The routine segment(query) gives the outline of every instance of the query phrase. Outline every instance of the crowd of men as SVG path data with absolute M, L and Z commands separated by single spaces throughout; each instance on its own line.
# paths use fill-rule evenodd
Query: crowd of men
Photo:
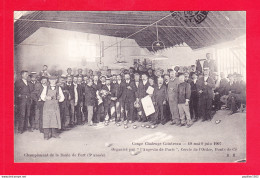
M 149 127 L 155 128 L 159 124 L 165 125 L 169 121 L 171 125 L 191 127 L 198 120 L 207 121 L 211 120 L 215 111 L 225 108 L 230 110 L 232 115 L 245 106 L 246 102 L 246 85 L 241 74 L 236 73 L 229 74 L 227 78 L 220 72 L 220 79 L 212 67 L 210 60 L 205 60 L 202 71 L 198 71 L 196 66 L 192 65 L 189 70 L 180 71 L 180 68 L 168 69 L 166 73 L 162 71 L 153 71 L 151 68 L 146 71 L 140 71 L 136 68 L 132 67 L 128 70 L 124 70 L 119 74 L 115 74 L 111 75 L 111 71 L 105 76 L 98 72 L 94 73 L 91 69 L 84 76 L 82 68 L 77 70 L 77 74 L 73 75 L 71 67 L 67 69 L 67 75 L 53 76 L 49 74 L 48 68 L 45 64 L 42 71 L 38 74 L 34 72 L 30 73 L 26 70 L 21 71 L 21 78 L 15 82 L 15 124 L 19 134 L 21 134 L 26 131 L 38 130 L 43 133 L 46 140 L 52 137 L 59 137 L 59 132 L 67 130 L 78 125 L 87 124 L 90 126 L 100 123 L 107 125 L 110 123 L 120 124 L 122 122 L 126 123 L 142 122 Z M 151 97 L 155 110 L 153 114 L 146 116 L 144 110 L 141 100 L 148 95 Z M 153 88 L 152 93 L 147 92 L 149 86 Z

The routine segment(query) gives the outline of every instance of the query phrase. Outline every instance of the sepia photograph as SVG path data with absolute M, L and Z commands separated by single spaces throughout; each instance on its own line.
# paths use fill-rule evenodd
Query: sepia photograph
M 14 11 L 13 17 L 14 37 L 14 102 L 14 119 L 7 124 L 14 124 L 14 163 L 21 163 L 247 163 L 246 141 L 246 11 Z

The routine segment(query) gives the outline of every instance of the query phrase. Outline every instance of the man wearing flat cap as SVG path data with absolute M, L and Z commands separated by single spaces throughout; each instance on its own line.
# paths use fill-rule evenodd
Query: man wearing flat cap
M 215 87 L 215 83 L 214 81 L 209 75 L 210 72 L 208 67 L 205 67 L 203 73 L 204 74 L 203 77 L 199 78 L 197 82 L 197 88 L 199 95 L 199 105 L 202 117 L 202 121 L 210 121 L 212 118 L 211 112 L 212 106 L 213 94 L 213 90 Z

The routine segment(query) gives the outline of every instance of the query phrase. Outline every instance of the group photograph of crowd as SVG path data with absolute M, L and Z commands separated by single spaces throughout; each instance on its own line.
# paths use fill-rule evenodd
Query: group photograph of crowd
M 83 69 L 77 69 L 77 73 L 73 74 L 71 68 L 68 68 L 66 75 L 57 76 L 49 74 L 47 65 L 43 65 L 43 70 L 37 73 L 24 70 L 21 71 L 21 78 L 15 82 L 15 106 L 17 110 L 16 122 L 19 135 L 26 131 L 32 132 L 38 130 L 44 134 L 44 139 L 48 140 L 52 137 L 57 138 L 59 132 L 64 131 L 68 128 L 86 124 L 89 126 L 94 126 L 101 123 L 107 126 L 113 123 L 118 126 L 123 124 L 126 128 L 128 123 L 141 122 L 143 127 L 150 128 L 154 128 L 159 124 L 165 125 L 168 121 L 172 125 L 180 127 L 185 126 L 189 129 L 196 120 L 210 121 L 216 111 L 223 109 L 230 110 L 230 114 L 244 111 L 246 104 L 246 85 L 241 74 L 236 73 L 230 74 L 226 77 L 222 72 L 218 76 L 214 62 L 210 57 L 211 53 L 206 53 L 207 59 L 203 62 L 203 66 L 192 65 L 181 70 L 178 66 L 173 69 L 169 69 L 165 72 L 161 69 L 155 71 L 150 68 L 146 70 L 138 68 L 138 65 L 129 69 L 121 69 L 121 74 L 111 74 L 111 69 L 106 71 L 107 75 L 101 75 L 100 71 L 93 72 L 91 69 L 86 69 L 87 74 L 83 74 Z M 144 111 L 141 100 L 147 96 L 151 97 L 155 112 L 147 116 Z M 66 113 L 70 114 L 68 119 Z

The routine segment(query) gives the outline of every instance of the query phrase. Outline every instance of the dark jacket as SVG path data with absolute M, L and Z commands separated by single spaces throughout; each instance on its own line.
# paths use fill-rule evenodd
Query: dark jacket
M 193 80 L 192 79 L 189 83 L 191 87 L 191 96 L 197 97 L 198 95 L 197 84 L 196 86 L 197 81 L 195 84 Z
M 84 86 L 83 84 L 77 84 L 78 99 L 78 103 L 84 102 L 84 95 L 85 91 Z
M 137 89 L 135 83 L 132 81 L 131 81 L 128 83 L 125 82 L 124 84 L 125 84 L 123 92 L 123 101 L 128 102 L 134 102 L 136 99 L 136 93 Z
M 190 100 L 191 92 L 191 87 L 189 83 L 185 82 L 181 83 L 179 83 L 178 88 L 178 104 L 182 104 L 186 102 L 186 99 Z
M 111 102 L 111 96 L 115 94 L 112 94 L 112 90 L 113 90 L 111 83 L 110 85 L 110 91 L 109 88 L 108 89 L 107 85 L 102 85 L 102 86 L 101 90 L 105 90 L 109 92 L 109 94 L 104 97 L 103 98 L 104 103 L 106 104 L 110 104 Z
M 88 106 L 94 106 L 96 102 L 96 92 L 95 88 L 94 88 L 91 86 L 86 85 L 85 88 L 85 105 Z
M 158 105 L 162 105 L 165 100 L 166 102 L 167 97 L 167 93 L 166 86 L 164 85 L 162 85 L 160 89 L 159 86 L 155 86 L 154 92 L 153 94 L 154 100 Z
M 68 90 L 70 96 L 70 100 L 74 100 L 75 98 L 74 86 L 73 82 L 71 85 L 66 84 L 66 90 Z
M 136 93 L 136 97 L 139 98 L 143 98 L 148 95 L 146 92 L 149 86 L 150 86 L 148 80 L 146 84 L 143 84 L 143 81 L 140 81 L 139 86 Z
M 41 83 L 39 82 L 38 81 L 35 85 L 34 90 L 33 90 L 31 95 L 33 100 L 35 101 L 39 101 L 41 93 L 42 93 L 43 89 L 43 87 Z
M 33 91 L 31 91 L 33 87 L 31 82 L 27 81 L 27 85 L 24 83 L 22 79 L 20 79 L 16 81 L 15 84 L 14 93 L 15 91 L 15 97 L 16 99 L 21 98 L 30 98 L 31 100 L 31 92 Z

